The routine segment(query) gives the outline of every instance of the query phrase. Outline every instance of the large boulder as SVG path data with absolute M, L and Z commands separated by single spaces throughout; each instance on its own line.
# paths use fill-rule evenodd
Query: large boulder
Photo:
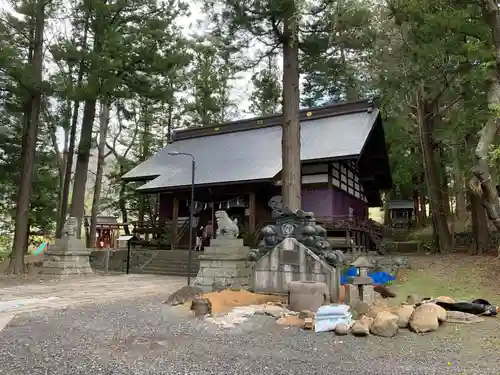
M 368 310 L 365 314 L 365 315 L 374 319 L 376 319 L 376 318 L 380 312 L 386 311 L 390 311 L 391 309 L 381 300 L 375 300 L 372 305 L 368 308 Z
M 396 315 L 388 311 L 381 311 L 374 320 L 370 328 L 370 332 L 375 335 L 385 337 L 393 337 L 397 333 L 399 328 L 398 323 L 399 317 Z
M 178 290 L 170 295 L 165 303 L 168 305 L 174 306 L 186 303 L 186 302 L 191 301 L 197 298 L 203 294 L 203 290 L 197 287 L 193 286 L 184 286 Z
M 354 321 L 354 322 L 351 328 L 351 333 L 355 336 L 366 336 L 370 334 L 370 326 L 371 326 L 373 322 L 373 318 L 372 318 L 365 316 L 361 316 L 360 319 Z
M 439 327 L 440 322 L 445 322 L 447 314 L 445 309 L 433 303 L 426 303 L 416 307 L 409 320 L 409 326 L 414 332 L 419 333 L 424 333 L 429 332 L 436 331 Z
M 393 309 L 393 313 L 398 316 L 398 327 L 401 328 L 407 328 L 409 323 L 410 318 L 414 311 L 414 307 L 412 305 L 404 304 Z

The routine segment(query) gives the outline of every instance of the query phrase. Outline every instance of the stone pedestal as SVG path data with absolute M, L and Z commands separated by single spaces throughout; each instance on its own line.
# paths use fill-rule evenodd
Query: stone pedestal
M 55 244 L 50 246 L 46 253 L 43 264 L 43 267 L 40 273 L 50 275 L 59 275 L 63 276 L 68 275 L 84 275 L 93 273 L 89 262 L 90 254 L 90 250 L 87 249 L 84 241 L 72 236 L 64 236 L 64 237 L 56 240 Z
M 366 276 L 360 276 L 351 278 L 351 284 L 357 288 L 360 300 L 369 304 L 373 303 L 375 299 L 375 294 L 373 288 L 373 281 L 370 277 Z
M 204 291 L 213 291 L 213 285 L 218 285 L 226 287 L 235 286 L 244 287 L 249 285 L 251 273 L 251 263 L 247 260 L 249 248 L 243 245 L 243 239 L 220 237 L 211 240 L 210 247 L 207 247 L 202 255 L 199 255 L 200 267 L 194 285 L 200 288 Z

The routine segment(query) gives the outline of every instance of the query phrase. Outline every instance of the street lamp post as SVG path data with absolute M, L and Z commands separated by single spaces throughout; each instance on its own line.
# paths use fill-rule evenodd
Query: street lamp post
M 192 160 L 191 167 L 192 165 L 191 172 L 191 193 L 190 206 L 189 229 L 189 238 L 188 261 L 188 275 L 187 284 L 190 285 L 191 279 L 192 260 L 193 236 L 193 230 L 192 225 L 194 221 L 194 196 L 195 174 L 195 163 L 196 165 L 195 157 L 191 154 L 182 152 L 172 151 L 167 154 L 174 156 L 179 155 L 183 155 L 190 156 Z

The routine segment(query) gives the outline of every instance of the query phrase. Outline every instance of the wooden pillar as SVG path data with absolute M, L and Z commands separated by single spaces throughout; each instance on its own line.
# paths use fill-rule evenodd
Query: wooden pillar
M 249 195 L 249 230 L 252 234 L 256 229 L 256 196 L 255 192 L 250 192 Z
M 179 204 L 179 200 L 175 197 L 173 198 L 172 217 L 172 227 L 171 246 L 172 250 L 176 248 L 177 246 L 178 225 L 178 218 Z
M 327 172 L 328 170 L 327 183 L 328 183 L 327 187 L 331 197 L 332 197 L 331 202 L 330 212 L 332 217 L 335 216 L 334 213 L 336 208 L 334 207 L 335 203 L 334 195 L 333 190 L 333 166 L 331 162 L 329 162 Z M 331 218 L 327 219 L 331 221 Z
M 211 204 L 211 212 L 212 230 L 212 238 L 215 239 L 216 237 L 216 233 L 217 225 L 216 227 L 215 209 L 215 204 L 213 201 Z
M 333 166 L 331 162 L 328 165 L 328 181 L 327 179 L 328 184 L 328 188 L 331 192 L 333 189 Z

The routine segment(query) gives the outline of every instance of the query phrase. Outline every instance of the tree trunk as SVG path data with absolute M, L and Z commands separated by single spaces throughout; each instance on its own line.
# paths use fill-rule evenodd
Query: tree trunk
M 388 203 L 391 198 L 391 192 L 387 192 L 384 196 L 384 204 L 383 202 L 384 215 L 383 219 L 384 225 L 390 225 L 390 211 L 388 207 Z
M 444 160 L 444 152 L 442 147 L 439 147 L 437 154 L 437 160 L 436 162 L 439 167 L 440 175 L 440 185 L 442 190 L 443 200 L 443 204 L 444 212 L 448 218 L 451 212 L 450 205 L 450 200 L 449 181 L 445 163 Z
M 91 213 L 91 218 L 89 238 L 89 247 L 94 247 L 96 242 L 97 217 L 101 194 L 103 172 L 105 160 L 105 148 L 109 119 L 110 105 L 108 99 L 106 98 L 101 100 L 99 133 L 98 156 L 97 170 L 96 173 L 93 199 Z
M 24 254 L 28 248 L 29 218 L 29 210 L 31 202 L 31 197 L 33 181 L 33 173 L 40 113 L 43 59 L 43 38 L 45 23 L 45 0 L 38 0 L 36 4 L 35 17 L 35 29 L 33 47 L 32 63 L 34 83 L 33 90 L 26 107 L 27 112 L 25 115 L 22 144 L 21 163 L 21 181 L 18 193 L 16 207 L 16 215 L 14 237 L 13 245 L 9 265 L 5 273 L 12 274 L 19 274 L 24 273 Z
M 70 212 L 71 217 L 75 217 L 78 221 L 77 233 L 77 238 L 81 238 L 82 221 L 84 214 L 85 200 L 86 186 L 88 171 L 88 167 L 90 155 L 92 139 L 92 131 L 95 115 L 96 103 L 96 99 L 91 99 L 85 101 L 78 152 L 73 188 L 72 198 Z
M 57 130 L 57 126 L 54 126 L 53 133 L 52 137 L 53 137 L 54 148 L 56 153 L 59 157 L 59 181 L 58 204 L 57 210 L 60 214 L 62 207 L 62 196 L 64 188 L 64 183 L 66 166 L 68 157 L 69 134 L 71 121 L 71 102 L 67 98 L 64 120 L 64 124 L 63 128 L 64 132 L 64 144 L 62 153 L 59 153 L 58 148 L 57 136 L 56 134 Z M 57 230 L 57 223 L 56 225 L 56 232 Z
M 299 87 L 299 49 L 297 11 L 295 0 L 290 0 L 288 6 L 287 11 L 285 16 L 283 30 L 283 109 L 282 132 L 282 191 L 283 207 L 293 210 L 297 210 L 301 208 L 301 179 L 300 136 L 299 103 L 300 98 Z
M 498 116 L 498 108 L 500 105 L 500 12 L 498 4 L 492 0 L 481 0 L 484 15 L 492 31 L 496 62 L 496 66 L 491 78 L 490 87 L 488 95 L 488 107 L 492 109 L 491 117 L 486 123 L 479 133 L 479 140 L 475 150 L 476 164 L 472 169 L 472 172 L 479 181 L 481 188 L 479 193 L 482 200 L 482 204 L 486 211 L 489 218 L 498 230 L 500 230 L 500 204 L 496 184 L 493 180 L 489 170 L 488 159 L 489 148 L 498 133 L 500 122 Z
M 421 225 L 425 225 L 425 224 L 427 220 L 427 209 L 426 205 L 427 201 L 425 191 L 425 174 L 422 174 L 420 178 L 419 189 L 418 194 L 419 192 L 420 212 L 420 217 Z
M 430 108 L 428 108 L 428 104 L 425 99 L 423 88 L 421 88 L 417 94 L 417 112 L 418 126 L 425 172 L 430 201 L 430 209 L 432 220 L 434 233 L 438 248 L 440 252 L 447 252 L 451 250 L 451 238 L 444 207 L 443 200 L 443 190 L 442 192 L 439 176 L 439 172 L 433 152 L 433 117 L 434 111 Z
M 81 238 L 82 230 L 82 224 L 85 208 L 86 185 L 88 172 L 88 166 L 92 142 L 92 133 L 95 116 L 96 104 L 100 85 L 98 73 L 99 67 L 91 64 L 89 75 L 87 88 L 98 91 L 90 94 L 94 97 L 85 100 L 78 151 L 74 180 L 72 198 L 70 210 L 70 215 L 78 219 L 78 224 L 76 233 L 77 238 Z M 97 55 L 101 53 L 102 47 L 102 41 L 105 25 L 102 24 L 102 19 L 95 19 L 92 24 L 92 29 L 94 34 L 93 53 Z M 89 15 L 92 10 L 91 5 L 89 5 Z M 103 5 L 107 2 L 104 0 Z
M 121 179 L 120 184 L 119 199 L 118 204 L 121 212 L 122 218 L 124 224 L 128 224 L 128 211 L 127 211 L 125 195 L 126 189 L 126 182 Z M 122 177 L 125 172 L 123 165 L 123 163 L 119 161 L 120 163 L 119 169 L 120 171 L 120 177 L 121 175 Z M 125 234 L 130 235 L 129 225 L 124 225 L 124 228 Z
M 142 147 L 141 160 L 143 161 L 147 160 L 150 156 L 150 143 L 151 137 L 149 109 L 149 105 L 148 101 L 145 101 L 142 106 L 141 110 L 143 119 Z M 144 225 L 146 209 L 146 204 L 145 200 L 147 199 L 144 194 L 140 194 L 139 198 L 138 217 L 138 221 Z M 147 242 L 149 239 L 149 233 L 145 233 L 144 237 Z M 152 225 L 152 221 L 149 223 Z
M 413 191 L 413 196 L 412 196 L 414 211 L 414 215 L 415 223 L 416 225 L 420 225 L 420 214 L 421 216 L 420 210 L 419 193 L 418 188 L 415 188 Z
M 454 190 L 456 202 L 455 210 L 455 214 L 458 219 L 463 219 L 465 215 L 465 201 L 464 178 L 460 163 L 458 147 L 456 144 L 457 142 L 455 141 L 452 147 L 453 160 L 454 176 Z
M 73 112 L 71 121 L 71 125 L 69 137 L 69 144 L 66 162 L 64 181 L 61 197 L 60 210 L 56 230 L 56 238 L 61 238 L 63 228 L 65 223 L 68 210 L 69 193 L 71 182 L 71 178 L 73 171 L 73 165 L 76 142 L 76 134 L 78 122 L 78 116 L 80 105 L 80 101 L 75 99 L 73 106 Z M 82 57 L 80 61 L 76 87 L 81 90 L 85 67 L 85 61 Z M 84 31 L 82 38 L 82 45 L 86 47 L 88 34 L 89 25 L 90 9 L 86 15 Z

